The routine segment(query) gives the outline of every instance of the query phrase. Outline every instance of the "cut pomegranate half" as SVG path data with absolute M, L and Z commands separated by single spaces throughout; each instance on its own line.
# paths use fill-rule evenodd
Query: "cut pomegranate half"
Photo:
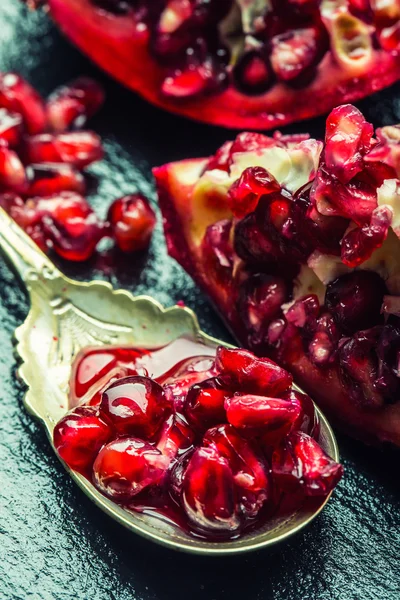
M 151 102 L 167 110 L 206 122 L 234 128 L 264 129 L 325 113 L 341 102 L 358 99 L 390 85 L 400 78 L 399 27 L 400 9 L 397 0 L 389 0 L 384 3 L 355 3 L 347 0 L 295 2 L 291 0 L 275 0 L 268 2 L 232 0 L 46 0 L 50 13 L 65 34 L 82 50 L 110 74 Z
M 379 129 L 375 139 L 372 127 L 354 106 L 344 105 L 332 111 L 328 119 L 325 145 L 306 136 L 266 136 L 248 133 L 240 134 L 233 143 L 226 143 L 212 158 L 185 160 L 156 168 L 155 173 L 169 252 L 209 295 L 239 341 L 260 356 L 268 356 L 290 370 L 296 380 L 321 406 L 324 411 L 352 434 L 367 441 L 389 441 L 400 446 L 400 178 L 400 139 L 394 126 L 389 133 Z M 250 170 L 262 174 L 262 178 L 242 175 Z M 232 203 L 232 197 L 240 199 L 240 211 Z M 232 411 L 236 401 L 227 402 L 225 408 Z M 271 193 L 271 180 L 279 183 Z M 244 392 L 258 395 L 255 389 Z M 236 363 L 234 371 L 241 373 Z

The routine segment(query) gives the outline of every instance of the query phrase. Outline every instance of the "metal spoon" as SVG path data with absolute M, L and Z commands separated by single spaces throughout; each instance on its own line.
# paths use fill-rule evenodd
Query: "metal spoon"
M 0 249 L 11 264 L 29 295 L 31 307 L 25 322 L 15 331 L 16 350 L 20 363 L 18 374 L 27 387 L 24 402 L 25 408 L 44 426 L 53 449 L 52 432 L 56 423 L 68 409 L 68 384 L 74 357 L 83 347 L 99 345 L 135 346 L 149 349 L 165 345 L 182 336 L 212 348 L 225 343 L 204 333 L 200 328 L 195 314 L 187 308 L 175 307 L 166 309 L 150 297 L 142 296 L 134 297 L 126 290 L 114 290 L 109 283 L 100 281 L 80 283 L 64 276 L 4 211 L 0 208 Z M 66 467 L 71 476 L 90 499 L 107 514 L 127 528 L 155 542 L 178 550 L 205 555 L 237 554 L 270 546 L 291 536 L 309 524 L 324 507 L 329 498 L 311 499 L 293 513 L 270 520 L 262 527 L 235 540 L 223 542 L 210 542 L 188 535 L 178 527 L 152 516 L 126 510 L 101 495 L 87 479 Z M 335 437 L 327 420 L 317 407 L 321 425 L 321 445 L 330 456 L 338 461 L 339 455 Z

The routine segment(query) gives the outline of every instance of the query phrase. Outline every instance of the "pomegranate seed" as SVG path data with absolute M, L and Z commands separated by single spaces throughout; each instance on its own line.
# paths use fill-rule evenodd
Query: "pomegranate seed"
M 280 190 L 280 185 L 272 175 L 262 167 L 249 167 L 244 170 L 241 176 L 231 187 L 228 193 L 228 199 L 229 205 L 235 217 L 242 218 L 255 210 L 261 196 L 267 195 Z
M 206 170 L 210 170 L 217 169 L 222 170 L 227 172 L 229 171 L 229 167 L 231 155 L 231 149 L 234 142 L 225 142 L 218 150 L 215 155 L 211 157 L 207 166 Z
M 166 374 L 157 380 L 163 385 L 167 397 L 172 397 L 176 410 L 183 411 L 187 392 L 194 385 L 212 377 L 215 375 L 214 366 L 214 361 L 209 357 L 205 356 L 201 357 L 194 357 L 181 361 Z
M 238 489 L 238 501 L 241 513 L 251 518 L 255 518 L 261 509 L 271 496 L 271 486 L 269 478 L 269 469 L 265 460 L 251 446 L 249 441 L 243 439 L 233 427 L 225 424 L 208 430 L 203 441 L 205 446 L 216 447 L 222 457 L 226 458 L 232 470 L 235 484 Z
M 328 117 L 326 124 L 325 149 L 325 160 L 328 171 L 344 183 L 348 183 L 353 177 L 363 169 L 363 155 L 368 151 L 371 146 L 371 140 L 374 132 L 372 124 L 368 123 L 360 111 L 352 105 L 343 105 L 334 109 Z
M 113 500 L 127 502 L 144 489 L 150 486 L 158 484 L 164 476 L 169 464 L 169 458 L 164 456 L 154 447 L 145 441 L 131 437 L 113 440 L 101 449 L 93 465 L 93 483 L 100 491 Z
M 320 367 L 332 363 L 334 361 L 340 335 L 333 317 L 328 313 L 327 313 L 318 318 L 313 336 L 308 348 L 310 358 L 314 364 Z
M 353 229 L 346 234 L 341 243 L 341 258 L 343 263 L 350 267 L 357 267 L 371 257 L 374 251 L 381 247 L 387 236 L 389 228 L 392 222 L 393 214 L 391 209 L 386 206 L 380 206 L 372 212 L 370 224 Z
M 17 113 L 11 112 L 4 108 L 0 108 L 0 142 L 5 142 L 9 147 L 13 148 L 19 144 L 21 138 L 23 121 L 21 115 Z
M 55 427 L 53 435 L 54 443 L 56 449 L 59 455 L 67 464 L 71 468 L 81 472 L 90 467 L 103 445 L 107 443 L 111 436 L 112 432 L 108 424 L 98 416 L 98 409 L 94 407 L 80 406 L 71 411 L 60 420 Z
M 266 136 L 262 134 L 253 132 L 243 132 L 238 135 L 235 139 L 232 145 L 231 150 L 231 160 L 233 155 L 237 153 L 259 151 L 266 148 L 272 147 L 276 147 L 277 143 L 274 138 Z
M 287 426 L 292 426 L 300 416 L 301 412 L 301 405 L 295 400 L 291 401 L 275 398 L 251 395 L 236 395 L 226 400 L 225 406 L 228 422 L 238 429 L 249 430 L 258 430 L 262 432 L 274 431 Z
M 43 132 L 46 127 L 46 116 L 44 102 L 36 91 L 21 77 L 14 73 L 5 73 L 0 75 L 0 107 L 4 108 L 12 112 L 18 113 L 22 115 L 26 127 L 29 134 L 37 134 Z
M 84 195 L 86 186 L 83 175 L 73 167 L 67 164 L 46 163 L 29 165 L 26 170 L 28 179 L 28 187 L 26 193 L 27 196 L 42 196 L 51 195 L 66 191 L 76 192 Z
M 24 167 L 16 152 L 4 145 L 0 145 L 0 187 L 7 189 L 9 191 L 13 191 L 17 193 L 25 193 L 27 186 L 27 180 Z
M 314 28 L 305 28 L 303 29 L 293 30 L 273 37 L 271 41 L 272 48 L 270 58 L 272 67 L 277 77 L 281 80 L 287 83 L 299 83 L 308 84 L 315 71 L 315 68 L 325 52 L 327 48 L 325 36 L 318 30 Z
M 251 214 L 238 222 L 235 227 L 234 240 L 234 248 L 237 255 L 248 264 L 263 265 L 275 264 L 279 261 L 283 262 L 283 256 L 272 237 L 262 231 L 258 225 L 254 214 Z
M 299 417 L 293 425 L 293 429 L 304 432 L 312 437 L 317 437 L 319 433 L 319 419 L 312 400 L 308 395 L 290 389 L 288 392 L 282 394 L 282 398 L 290 401 L 299 403 L 301 407 L 301 412 Z
M 164 395 L 163 388 L 150 378 L 141 376 L 122 377 L 109 386 L 103 393 L 100 408 L 101 414 L 110 421 L 120 434 L 138 435 L 147 438 L 153 437 L 159 429 L 168 407 L 168 403 Z
M 226 458 L 222 457 L 215 447 L 201 448 L 196 449 L 191 457 L 183 478 L 182 491 L 182 505 L 185 512 L 194 527 L 200 531 L 209 531 L 215 534 L 224 534 L 232 533 L 238 530 L 240 526 L 240 521 L 235 501 L 235 490 L 233 473 Z
M 293 432 L 274 452 L 272 458 L 272 471 L 274 480 L 280 489 L 292 492 L 300 489 L 308 496 L 325 496 L 331 492 L 342 476 L 343 472 L 342 466 L 330 458 L 322 449 L 314 439 L 302 432 Z
M 351 334 L 357 331 L 371 327 L 381 322 L 380 310 L 386 290 L 386 286 L 380 276 L 373 271 L 358 270 L 351 273 L 343 275 L 328 285 L 326 291 L 325 303 L 328 309 L 331 311 L 338 326 L 344 333 Z
M 49 124 L 53 131 L 60 132 L 70 129 L 82 128 L 90 117 L 91 117 L 100 109 L 104 102 L 104 90 L 97 82 L 90 78 L 86 77 L 81 77 L 71 82 L 68 86 L 63 86 L 54 91 L 49 98 L 46 105 L 47 117 Z
M 276 396 L 290 388 L 292 384 L 292 376 L 285 370 L 272 361 L 266 358 L 258 358 L 253 354 L 247 350 L 229 349 L 222 346 L 217 348 L 216 361 L 216 369 L 221 375 L 222 382 L 228 381 L 239 390 L 244 392 Z
M 212 378 L 196 384 L 190 388 L 187 394 L 184 409 L 185 414 L 190 424 L 198 431 L 204 433 L 208 428 L 226 421 L 226 416 L 224 408 L 224 402 L 229 396 L 229 392 L 224 389 L 217 378 Z
M 191 99 L 211 93 L 222 88 L 227 81 L 227 75 L 224 69 L 211 58 L 207 58 L 205 61 L 199 64 L 195 62 L 183 69 L 179 69 L 173 72 L 165 78 L 161 85 L 161 92 L 166 98 L 183 99 Z
M 285 314 L 287 321 L 300 328 L 307 327 L 312 329 L 315 325 L 316 320 L 319 314 L 320 308 L 318 297 L 314 294 L 310 294 L 301 298 L 289 307 Z
M 229 283 L 232 277 L 233 261 L 233 251 L 231 239 L 231 235 L 232 223 L 230 219 L 225 219 L 208 226 L 202 242 L 201 248 L 205 264 L 218 278 L 222 282 Z
M 195 437 L 194 433 L 182 415 L 176 413 L 170 415 L 165 422 L 161 430 L 161 433 L 156 447 L 162 454 L 172 459 L 186 452 L 192 445 Z
M 384 50 L 397 52 L 400 47 L 400 23 L 398 22 L 390 27 L 385 28 L 380 32 L 379 37 L 379 41 L 381 46 Z
M 79 131 L 63 133 L 34 135 L 27 139 L 24 149 L 24 155 L 27 163 L 67 163 L 79 169 L 81 169 L 93 162 L 99 160 L 103 157 L 103 151 L 100 138 L 95 133 L 86 131 Z
M 267 91 L 275 83 L 275 77 L 268 60 L 263 54 L 258 51 L 254 50 L 245 53 L 235 66 L 233 73 L 234 82 L 237 88 L 249 95 L 258 95 Z
M 156 222 L 156 216 L 147 199 L 142 194 L 135 194 L 122 197 L 114 201 L 110 207 L 108 214 L 108 218 L 113 236 L 119 249 L 124 252 L 131 252 L 143 250 L 149 245 Z

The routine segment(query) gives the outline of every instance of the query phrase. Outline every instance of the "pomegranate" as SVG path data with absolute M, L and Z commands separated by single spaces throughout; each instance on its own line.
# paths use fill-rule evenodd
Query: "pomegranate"
M 390 85 L 399 79 L 399 23 L 400 13 L 397 2 L 391 1 L 387 9 L 368 2 L 355 6 L 351 0 L 328 2 L 295 2 L 291 0 L 268 2 L 233 0 L 166 0 L 154 2 L 146 0 L 43 0 L 52 16 L 66 35 L 84 52 L 115 78 L 144 96 L 147 100 L 170 111 L 203 121 L 234 128 L 264 129 L 325 113 L 341 102 L 358 99 Z
M 156 216 L 148 201 L 143 195 L 137 194 L 123 197 L 114 201 L 109 209 L 108 218 L 113 236 L 119 249 L 125 252 L 131 252 L 145 249 L 149 245 L 156 222 Z
M 251 528 L 262 525 L 280 510 L 278 499 L 290 500 L 297 510 L 303 502 L 302 498 L 285 496 L 303 486 L 307 494 L 325 496 L 329 494 L 341 476 L 341 467 L 326 455 L 312 436 L 318 436 L 318 421 L 311 398 L 292 389 L 290 375 L 267 359 L 258 359 L 248 351 L 221 347 L 216 350 L 182 338 L 167 346 L 151 351 L 138 348 L 90 348 L 79 353 L 73 368 L 70 404 L 81 403 L 61 419 L 54 429 L 54 444 L 60 456 L 68 466 L 88 478 L 102 494 L 131 510 L 146 511 L 175 523 L 190 533 L 208 540 L 235 538 Z M 390 335 L 380 339 L 379 356 L 389 356 Z M 267 397 L 267 390 L 280 392 L 283 398 Z M 19 202 L 10 195 L 2 199 L 18 207 Z M 154 374 L 155 380 L 146 375 L 123 374 L 144 371 Z M 241 392 L 255 386 L 258 396 Z M 295 465 L 288 474 L 288 452 Z M 207 347 L 211 356 L 191 354 L 196 350 L 203 353 Z M 171 365 L 178 355 L 182 359 Z
M 291 136 L 242 133 L 232 142 L 225 143 L 212 158 L 188 160 L 154 169 L 169 251 L 209 295 L 240 342 L 262 357 L 267 356 L 290 370 L 305 391 L 317 399 L 328 414 L 349 433 L 367 441 L 389 441 L 400 446 L 400 419 L 398 358 L 400 301 L 400 126 L 384 127 L 376 132 L 355 106 L 344 105 L 334 109 L 328 118 L 324 144 L 305 135 Z M 226 401 L 228 420 L 239 427 L 241 416 L 229 416 L 237 405 L 243 411 L 246 402 L 257 404 L 259 395 L 287 402 L 290 381 L 279 389 L 281 379 L 277 373 L 278 390 L 257 389 L 257 377 L 245 359 L 243 369 L 239 357 L 233 354 L 232 366 L 217 357 L 221 380 L 227 385 L 234 383 L 237 393 Z M 222 210 L 227 237 L 214 236 L 214 256 L 229 256 L 223 279 L 208 266 L 202 246 L 212 228 L 219 227 Z M 211 206 L 208 199 L 218 193 L 218 202 Z M 229 357 L 229 350 L 222 350 L 222 356 Z

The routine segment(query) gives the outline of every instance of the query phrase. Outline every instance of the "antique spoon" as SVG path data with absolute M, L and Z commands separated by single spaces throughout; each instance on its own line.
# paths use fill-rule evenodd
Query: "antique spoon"
M 0 248 L 20 278 L 28 293 L 31 307 L 25 322 L 15 331 L 16 351 L 20 363 L 18 374 L 27 387 L 24 402 L 25 408 L 44 426 L 53 449 L 52 432 L 56 423 L 68 409 L 68 394 L 71 366 L 77 353 L 84 347 L 106 345 L 135 346 L 149 349 L 165 345 L 182 336 L 212 348 L 225 343 L 204 333 L 200 328 L 195 314 L 187 308 L 175 307 L 166 309 L 150 297 L 142 296 L 134 297 L 126 290 L 114 290 L 109 283 L 100 281 L 80 283 L 64 276 L 4 211 L 0 208 Z M 270 546 L 289 537 L 310 523 L 324 507 L 329 498 L 306 501 L 300 509 L 268 521 L 264 526 L 235 540 L 223 542 L 209 542 L 189 535 L 178 527 L 149 515 L 126 510 L 106 498 L 84 477 L 66 467 L 71 476 L 90 499 L 107 514 L 130 530 L 162 545 L 179 550 L 206 555 L 235 554 Z M 334 460 L 339 460 L 338 449 L 334 435 L 325 417 L 317 408 L 321 424 L 321 445 Z

